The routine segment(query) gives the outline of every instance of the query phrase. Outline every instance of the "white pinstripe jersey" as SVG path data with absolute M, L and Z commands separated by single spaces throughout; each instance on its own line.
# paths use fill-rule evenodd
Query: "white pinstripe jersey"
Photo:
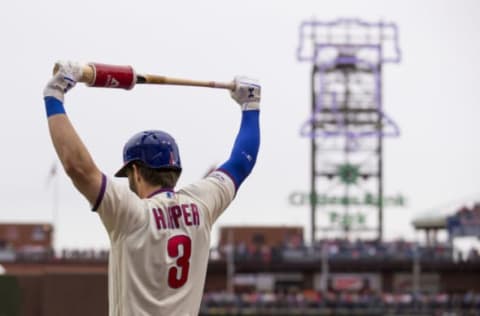
M 213 224 L 234 198 L 235 186 L 231 178 L 221 171 L 214 171 L 209 176 L 183 188 L 179 191 L 163 190 L 156 192 L 149 198 L 141 199 L 126 186 L 117 184 L 104 177 L 98 212 L 110 238 L 111 244 L 109 259 L 109 316 L 198 315 L 203 292 L 209 255 L 211 229 Z

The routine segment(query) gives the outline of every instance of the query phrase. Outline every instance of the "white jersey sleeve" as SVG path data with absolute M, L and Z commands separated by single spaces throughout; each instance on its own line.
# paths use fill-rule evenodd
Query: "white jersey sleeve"
M 142 226 L 147 224 L 148 209 L 145 201 L 141 199 L 125 185 L 118 184 L 103 175 L 103 180 L 102 189 L 99 195 L 97 203 L 97 208 L 93 208 L 99 215 L 111 239 L 116 239 L 123 234 L 127 235 Z
M 228 206 L 235 197 L 235 186 L 233 181 L 230 176 L 220 170 L 216 170 L 204 178 L 181 189 L 180 192 L 191 196 L 203 204 L 208 214 L 209 225 L 211 226 L 218 218 Z

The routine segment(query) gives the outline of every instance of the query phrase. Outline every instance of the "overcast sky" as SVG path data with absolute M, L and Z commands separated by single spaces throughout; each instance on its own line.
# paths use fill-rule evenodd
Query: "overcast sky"
M 226 81 L 243 74 L 260 79 L 262 84 L 261 147 L 256 167 L 225 214 L 219 220 L 214 230 L 223 225 L 304 225 L 309 236 L 309 207 L 290 206 L 287 199 L 292 191 L 309 191 L 309 140 L 300 136 L 299 132 L 310 111 L 310 63 L 298 63 L 296 55 L 300 22 L 313 19 L 328 21 L 340 18 L 358 17 L 369 22 L 395 22 L 399 28 L 402 62 L 384 66 L 384 109 L 400 126 L 401 138 L 385 140 L 385 194 L 403 194 L 407 199 L 408 207 L 387 209 L 385 213 L 385 238 L 390 239 L 402 237 L 415 238 L 411 224 L 413 218 L 429 212 L 446 213 L 465 201 L 480 200 L 479 100 L 480 46 L 480 2 L 473 0 L 387 1 L 383 0 L 287 1 L 269 0 L 219 1 L 101 1 L 85 0 L 72 4 L 56 0 L 1 1 L 0 6 L 0 22 L 2 73 L 0 77 L 4 114 L 0 116 L 2 155 L 0 186 L 1 194 L 0 220 L 10 222 L 52 222 L 54 217 L 54 182 L 47 183 L 50 168 L 57 160 L 48 132 L 42 93 L 56 60 L 63 59 L 132 65 L 137 71 L 186 78 Z M 184 169 L 179 186 L 198 179 L 213 165 L 223 162 L 229 155 L 240 121 L 239 109 L 226 91 L 200 88 L 156 86 L 138 86 L 130 91 L 91 88 L 79 83 L 66 97 L 66 110 L 99 167 L 108 175 L 112 175 L 122 163 L 121 151 L 126 140 L 137 131 L 148 129 L 161 129 L 173 134 L 179 145 Z M 108 247 L 108 239 L 99 219 L 61 170 L 58 176 L 59 188 L 56 247 Z

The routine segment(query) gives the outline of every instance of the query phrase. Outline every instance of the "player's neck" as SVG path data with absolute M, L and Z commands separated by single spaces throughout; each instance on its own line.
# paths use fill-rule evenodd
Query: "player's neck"
M 145 180 L 141 175 L 138 170 L 136 165 L 134 163 L 133 168 L 133 174 L 129 177 L 129 181 L 131 181 L 131 189 L 142 199 L 150 197 L 151 195 L 157 191 L 162 189 L 162 186 L 158 185 L 152 185 L 146 181 Z
M 160 186 L 153 186 L 146 184 L 142 186 L 141 186 L 138 191 L 139 191 L 138 193 L 139 197 L 143 199 L 152 196 L 152 194 L 162 189 L 162 187 Z

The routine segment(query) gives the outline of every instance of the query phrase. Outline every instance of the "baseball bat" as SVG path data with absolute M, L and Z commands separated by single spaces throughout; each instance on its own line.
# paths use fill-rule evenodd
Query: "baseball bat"
M 234 82 L 227 82 L 207 81 L 179 78 L 149 74 L 142 74 L 136 73 L 132 66 L 127 66 L 113 65 L 97 63 L 89 63 L 83 66 L 83 72 L 79 82 L 83 82 L 92 87 L 120 88 L 127 89 L 132 89 L 137 84 L 151 84 L 192 86 L 216 88 L 234 90 L 235 88 Z M 60 65 L 56 63 L 53 70 L 54 74 L 58 71 Z

